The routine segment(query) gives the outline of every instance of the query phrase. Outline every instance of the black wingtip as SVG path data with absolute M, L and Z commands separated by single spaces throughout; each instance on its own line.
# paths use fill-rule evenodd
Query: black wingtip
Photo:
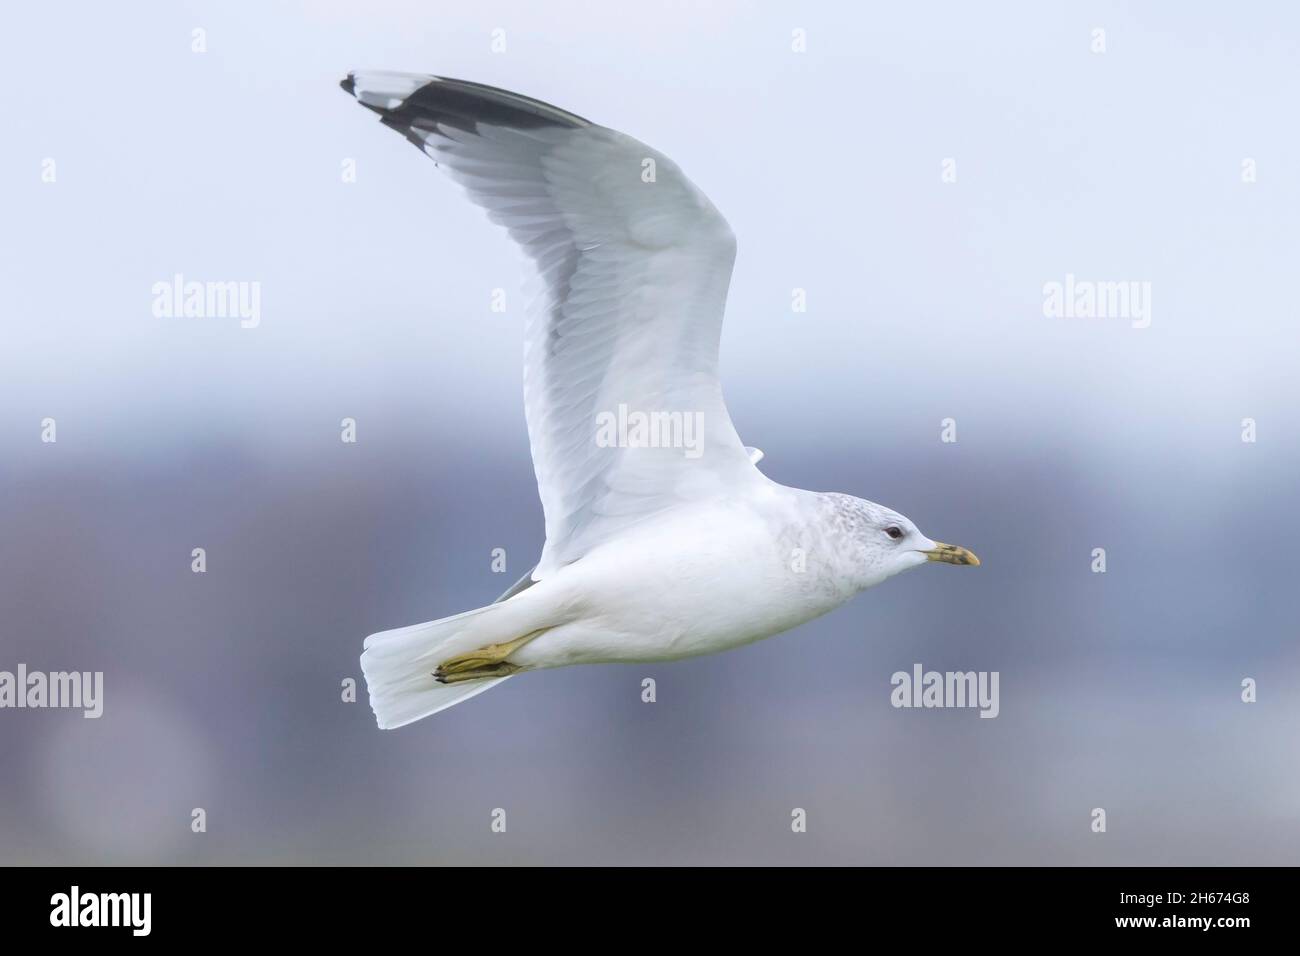
M 339 85 L 347 93 L 355 97 L 355 83 L 353 74 L 349 73 L 346 78 L 341 81 Z

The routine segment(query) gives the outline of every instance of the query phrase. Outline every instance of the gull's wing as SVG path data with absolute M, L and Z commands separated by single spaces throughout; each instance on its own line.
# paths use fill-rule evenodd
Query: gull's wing
M 711 498 L 759 476 L 729 419 L 718 380 L 718 347 L 725 300 L 735 254 L 735 238 L 722 216 L 670 159 L 631 138 L 535 100 L 472 83 L 417 74 L 351 73 L 342 87 L 445 168 L 536 263 L 542 286 L 527 321 L 524 376 L 526 421 L 546 524 L 546 547 L 533 577 L 539 579 L 636 521 L 683 503 Z

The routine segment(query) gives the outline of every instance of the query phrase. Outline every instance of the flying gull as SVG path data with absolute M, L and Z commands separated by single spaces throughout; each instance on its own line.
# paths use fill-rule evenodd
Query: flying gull
M 929 562 L 979 565 L 971 551 L 930 540 L 905 516 L 868 500 L 784 487 L 756 468 L 760 452 L 742 445 L 724 404 L 717 372 L 720 332 L 736 246 L 728 223 L 671 159 L 628 136 L 522 95 L 462 80 L 390 72 L 355 72 L 341 87 L 433 159 L 526 251 L 541 280 L 525 326 L 524 403 L 531 450 L 545 521 L 545 544 L 538 564 L 494 604 L 442 619 L 369 635 L 360 660 L 379 727 L 397 728 L 461 702 L 520 672 L 586 663 L 667 661 L 735 648 L 808 622 L 901 571 Z

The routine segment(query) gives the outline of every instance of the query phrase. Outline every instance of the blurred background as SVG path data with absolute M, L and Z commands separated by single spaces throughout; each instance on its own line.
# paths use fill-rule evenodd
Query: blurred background
M 121 6 L 50 2 L 11 9 L 3 36 L 0 270 L 0 669 L 104 671 L 104 717 L 72 711 L 0 710 L 0 863 L 362 863 L 1295 864 L 1300 856 L 1300 667 L 1294 561 L 1300 535 L 1297 274 L 1300 142 L 1294 117 L 1300 13 L 1280 5 L 1141 4 L 447 3 L 146 3 Z M 449 712 L 392 733 L 375 729 L 357 662 L 364 635 L 486 604 L 533 564 L 544 539 L 521 408 L 521 255 L 429 162 L 336 87 L 357 68 L 435 72 L 517 90 L 631 134 L 673 157 L 728 218 L 740 242 L 723 340 L 723 383 L 740 436 L 768 453 L 761 469 L 781 483 L 866 496 L 908 514 L 931 536 L 971 547 L 983 567 L 920 569 L 801 629 L 725 655 L 666 665 L 585 667 L 522 677 Z M 891 708 L 889 675 L 919 662 L 931 670 L 999 670 L 1001 714 Z M 1044 317 L 1043 285 L 1078 279 L 1151 282 L 1151 324 Z M 153 316 L 151 286 L 178 273 L 191 280 L 260 282 L 262 322 Z M 492 809 L 507 809 L 508 833 L 490 832 Z M 357 420 L 357 444 L 340 442 L 342 418 Z M 358 703 L 340 700 L 344 678 L 361 683 Z M 792 808 L 807 810 L 807 834 L 791 833 Z M 1090 832 L 1092 808 L 1106 808 L 1107 833 Z M 192 808 L 207 810 L 207 833 L 190 832 Z M 190 572 L 193 548 L 207 549 L 207 573 Z M 958 442 L 940 442 L 942 419 L 956 419 Z M 641 702 L 642 678 L 657 680 L 657 703 Z M 1240 701 L 1245 677 L 1258 681 L 1258 703 Z M 45 417 L 57 420 L 57 444 L 39 440 Z M 491 572 L 491 549 L 505 548 L 507 573 Z

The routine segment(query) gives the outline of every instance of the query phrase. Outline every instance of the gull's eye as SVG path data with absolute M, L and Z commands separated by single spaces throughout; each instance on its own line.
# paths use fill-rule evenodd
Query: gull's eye
M 892 539 L 896 540 L 902 537 L 903 533 L 898 526 L 890 526 L 885 529 L 885 533 Z

